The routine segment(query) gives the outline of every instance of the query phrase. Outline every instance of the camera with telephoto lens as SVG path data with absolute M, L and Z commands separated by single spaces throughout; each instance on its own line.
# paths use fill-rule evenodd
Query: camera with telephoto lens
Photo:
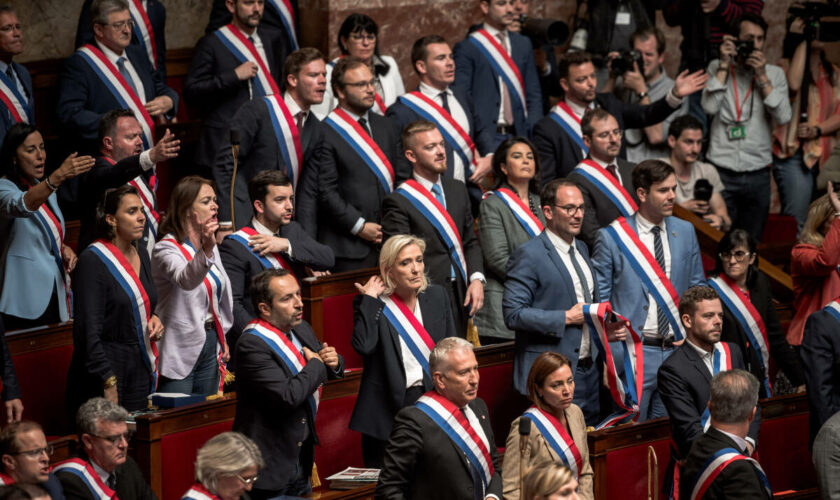
M 755 49 L 754 41 L 750 40 L 739 40 L 735 41 L 736 53 L 736 59 L 742 62 L 746 60 Z
M 641 52 L 634 50 L 626 50 L 621 52 L 619 56 L 610 62 L 610 69 L 612 73 L 620 75 L 633 70 L 634 68 L 633 64 L 637 63 L 639 72 L 644 73 L 644 63 Z

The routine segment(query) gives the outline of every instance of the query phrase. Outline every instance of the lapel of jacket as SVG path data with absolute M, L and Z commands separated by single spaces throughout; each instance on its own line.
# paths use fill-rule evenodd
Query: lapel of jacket
M 402 346 L 400 338 L 398 333 L 386 316 L 385 321 L 387 322 L 391 340 L 393 343 L 393 345 L 401 371 L 405 374 L 404 362 L 402 352 Z M 382 307 L 380 313 L 382 315 L 386 314 L 384 312 L 385 306 L 383 302 Z
M 147 55 L 136 45 L 131 45 L 125 49 L 124 54 L 134 68 L 136 73 L 141 81 L 145 95 L 143 96 L 137 96 L 143 101 L 149 101 L 155 97 L 155 91 L 154 80 L 147 72 L 142 70 L 149 64 Z M 141 56 L 144 59 L 145 65 L 140 60 Z
M 275 61 L 273 55 L 273 39 L 267 34 L 265 29 L 258 27 L 257 32 L 261 40 L 266 57 L 266 62 L 272 77 L 278 74 L 275 67 Z M 278 87 L 282 89 L 283 86 L 281 80 L 276 80 Z M 281 93 L 281 99 L 282 97 L 282 91 Z
M 636 165 L 620 158 L 616 158 L 617 166 L 619 172 L 622 180 L 622 185 L 638 205 L 638 199 L 634 190 L 632 180 L 632 172 L 635 166 Z
M 562 279 L 565 286 L 565 290 L 571 291 L 572 296 L 574 296 L 574 287 L 573 280 L 568 269 L 567 269 L 553 244 L 546 233 L 547 229 L 539 235 L 548 257 L 557 269 Z M 574 298 L 572 302 L 577 302 Z
M 598 292 L 598 286 L 596 278 L 595 280 L 595 275 L 592 269 L 592 265 L 590 257 L 588 248 L 584 242 L 576 238 L 575 243 L 577 253 L 582 256 L 592 275 L 593 281 L 591 289 L 591 295 L 594 302 L 599 295 Z
M 681 266 L 674 265 L 679 261 L 676 259 L 683 257 L 680 247 L 681 240 L 678 240 L 678 234 L 676 225 L 671 223 L 675 219 L 671 216 L 669 217 L 665 217 L 665 222 L 669 248 L 671 256 L 671 268 L 669 273 L 672 284 L 675 280 L 675 270 Z
M 626 220 L 631 229 L 635 232 L 637 236 L 641 239 L 636 222 L 636 214 L 634 214 L 626 218 Z M 647 296 L 649 293 L 649 289 L 641 279 L 637 279 L 638 283 L 643 289 L 646 296 L 644 301 L 648 300 Z M 637 273 L 631 267 L 626 270 L 634 275 Z M 627 259 L 623 259 L 625 260 L 624 264 L 625 268 L 629 266 L 629 262 L 626 263 Z M 653 257 L 654 253 L 651 248 L 651 254 Z
M 706 382 L 710 383 L 712 376 L 707 367 L 699 355 L 691 345 L 684 343 L 682 349 L 684 352 L 687 359 L 701 375 Z

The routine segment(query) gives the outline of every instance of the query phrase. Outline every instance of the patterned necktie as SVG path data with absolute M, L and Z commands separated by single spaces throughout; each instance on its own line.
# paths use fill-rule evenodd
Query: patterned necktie
M 128 70 L 125 64 L 127 58 L 120 56 L 117 61 L 117 67 L 120 73 L 134 93 L 136 95 L 142 99 L 142 96 L 139 96 L 137 89 L 129 71 Z
M 579 279 L 581 286 L 585 303 L 592 303 L 592 296 L 584 273 L 576 257 L 575 247 L 573 242 L 569 249 L 569 256 L 573 265 L 575 271 Z
M 606 169 L 616 180 L 618 180 L 617 170 L 615 164 L 609 164 Z
M 358 123 L 368 136 L 372 136 L 371 132 L 367 125 L 367 120 L 363 117 L 358 119 Z
M 661 228 L 655 225 L 652 229 L 654 236 L 654 251 L 656 260 L 664 274 L 666 271 L 664 253 L 661 236 Z M 668 337 L 669 329 L 669 323 L 663 307 L 657 307 L 657 330 L 660 337 L 664 339 Z
M 302 132 L 304 125 L 305 119 L 305 115 L 304 111 L 300 111 L 295 115 L 296 117 L 296 125 L 298 129 L 299 132 Z
M 503 110 L 503 118 L 507 125 L 513 125 L 513 115 L 510 92 L 507 86 L 501 81 L 501 94 Z M 508 55 L 510 53 L 506 43 L 506 38 L 504 32 L 501 32 L 497 34 L 498 41 Z
M 107 480 L 107 485 L 110 489 L 115 490 L 116 490 L 116 474 L 112 472 L 109 476 Z

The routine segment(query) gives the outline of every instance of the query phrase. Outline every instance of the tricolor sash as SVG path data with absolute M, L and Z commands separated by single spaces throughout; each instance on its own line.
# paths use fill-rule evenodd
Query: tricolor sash
M 307 362 L 285 333 L 275 327 L 263 319 L 255 319 L 246 325 L 242 333 L 255 335 L 263 340 L 273 352 L 278 355 L 294 377 L 303 369 Z M 322 389 L 320 386 L 308 399 L 312 410 L 312 418 L 314 419 L 319 405 Z
M 387 108 L 384 101 L 382 97 L 378 91 L 374 90 L 375 95 L 374 96 L 375 101 L 373 106 L 371 107 L 370 111 L 382 116 L 385 116 L 386 110 Z M 337 62 L 345 56 L 341 55 L 328 63 L 331 68 L 334 68 Z
M 596 162 L 590 159 L 585 159 L 575 167 L 575 171 L 595 185 L 617 207 L 624 217 L 628 217 L 636 213 L 638 207 L 631 196 L 621 184 L 619 180 Z
M 26 99 L 20 92 L 15 82 L 4 73 L 0 72 L 0 99 L 5 105 L 15 123 L 32 123 L 34 122 L 32 109 Z
M 551 448 L 568 468 L 572 471 L 576 478 L 579 478 L 583 465 L 582 457 L 574 441 L 562 423 L 552 415 L 536 407 L 530 407 L 521 417 L 530 419 L 534 425 L 538 428 L 541 434 Z
M 294 51 L 298 49 L 299 45 L 296 34 L 296 23 L 293 8 L 289 0 L 267 0 L 266 4 L 271 5 L 279 15 L 286 31 L 287 32 L 291 48 L 290 51 Z
M 620 252 L 628 261 L 659 307 L 663 309 L 674 332 L 677 342 L 685 337 L 685 332 L 678 313 L 679 296 L 665 273 L 647 247 L 642 243 L 637 234 L 624 217 L 620 217 L 604 228 L 615 242 Z
M 528 112 L 526 103 L 524 81 L 519 69 L 499 41 L 484 29 L 478 29 L 470 34 L 469 39 L 487 59 L 497 76 L 499 76 L 510 91 L 509 93 L 513 99 L 517 101 L 523 110 L 525 116 L 527 119 Z
M 281 253 L 269 253 L 263 256 L 250 245 L 249 241 L 251 237 L 259 234 L 253 227 L 244 227 L 226 237 L 242 245 L 259 260 L 265 269 L 284 269 L 292 271 L 291 267 L 288 261 L 283 257 Z
M 495 195 L 510 209 L 514 216 L 531 238 L 538 236 L 544 228 L 538 217 L 533 214 L 528 206 L 522 201 L 520 197 L 508 188 L 498 188 L 498 189 L 486 192 L 484 198 L 490 195 Z
M 143 174 L 139 175 L 127 183 L 129 185 L 135 188 L 141 201 L 143 206 L 143 210 L 147 220 L 147 227 L 149 231 L 149 237 L 146 246 L 147 253 L 151 258 L 157 238 L 158 230 L 160 222 L 160 216 L 156 208 L 156 188 L 157 186 L 156 175 L 153 167 L 153 172 L 148 181 Z M 108 157 L 101 157 L 112 165 L 116 165 L 115 161 Z
M 14 479 L 10 476 L 6 474 L 0 473 L 0 486 L 4 486 L 11 485 L 15 483 Z
M 769 363 L 770 357 L 768 348 L 769 344 L 765 325 L 762 318 L 749 299 L 732 280 L 722 274 L 709 280 L 709 285 L 715 289 L 723 302 L 732 313 L 745 332 L 751 344 L 756 350 L 765 375 L 763 382 L 769 398 L 772 396 L 769 375 Z
M 581 149 L 582 155 L 584 157 L 588 156 L 589 152 L 583 141 L 581 128 L 580 124 L 581 120 L 564 101 L 560 101 L 556 106 L 552 108 L 548 116 L 560 126 Z
M 619 406 L 619 411 L 610 416 L 598 425 L 598 429 L 604 428 L 632 420 L 636 421 L 639 416 L 639 409 L 644 383 L 644 362 L 642 338 L 630 326 L 624 341 L 619 344 L 623 355 L 623 377 L 618 374 L 622 371 L 616 364 L 615 356 L 612 351 L 612 344 L 608 341 L 606 331 L 606 322 L 613 314 L 618 321 L 629 323 L 626 318 L 617 313 L 613 312 L 609 302 L 583 305 L 583 313 L 585 321 L 583 335 L 589 334 L 592 341 L 604 354 L 608 386 L 614 401 Z
M 383 313 L 390 323 L 398 333 L 401 343 L 406 346 L 423 370 L 426 375 L 431 379 L 428 360 L 435 343 L 424 327 L 417 319 L 413 312 L 409 310 L 401 298 L 394 294 L 380 297 L 385 306 Z
M 184 494 L 180 500 L 221 500 L 220 497 L 212 493 L 199 483 L 195 483 L 189 490 L 187 490 Z
M 413 179 L 409 179 L 400 185 L 395 192 L 407 199 L 429 222 L 436 230 L 448 249 L 451 259 L 463 278 L 464 282 L 468 284 L 467 275 L 467 267 L 460 235 L 454 222 L 446 210 L 429 191 Z
M 152 118 L 144 107 L 143 96 L 139 96 L 126 81 L 115 65 L 111 63 L 101 50 L 92 44 L 86 44 L 77 50 L 81 57 L 88 63 L 95 73 L 110 91 L 112 95 L 122 108 L 131 109 L 141 126 L 144 149 L 151 148 L 154 144 L 154 134 L 155 126 Z
M 98 474 L 89 463 L 78 458 L 71 458 L 57 464 L 52 470 L 54 473 L 65 471 L 78 477 L 89 490 L 92 496 L 96 500 L 118 500 L 116 492 L 108 487 L 101 479 Z
M 299 129 L 284 100 L 280 93 L 264 97 L 266 102 L 278 146 L 286 166 L 286 172 L 293 185 L 293 189 L 296 190 L 303 162 L 303 151 Z
M 476 159 L 478 155 L 473 141 L 464 129 L 454 119 L 451 114 L 429 97 L 418 91 L 414 91 L 398 97 L 403 103 L 422 117 L 434 123 L 441 132 L 444 138 L 453 150 L 461 159 L 465 167 L 471 174 L 476 167 Z
M 831 315 L 840 323 L 840 299 L 836 299 L 825 306 L 825 310 Z
M 713 371 L 712 376 L 716 375 L 722 371 L 728 371 L 732 369 L 732 358 L 729 346 L 726 342 L 718 342 L 714 345 L 713 364 Z M 710 425 L 710 412 L 707 405 L 701 417 L 701 422 L 704 432 L 707 431 Z
M 105 265 L 112 277 L 126 294 L 130 301 L 138 343 L 142 346 L 141 353 L 145 365 L 151 375 L 153 392 L 157 387 L 158 377 L 157 363 L 158 351 L 156 343 L 152 342 L 148 334 L 148 323 L 152 314 L 150 301 L 138 275 L 120 250 L 110 242 L 100 239 L 91 244 L 89 248 Z
M 227 48 L 240 63 L 252 62 L 258 65 L 259 69 L 256 76 L 252 80 L 252 92 L 254 98 L 267 96 L 268 95 L 280 94 L 279 88 L 270 72 L 270 65 L 263 58 L 252 42 L 248 38 L 242 31 L 231 23 L 218 29 L 215 34 L 226 48 Z
M 141 0 L 128 0 L 130 15 L 134 22 L 134 31 L 140 45 L 146 53 L 153 67 L 157 69 L 158 64 L 154 31 L 146 10 L 143 6 Z
M 479 474 L 486 489 L 494 472 L 494 468 L 489 450 L 490 443 L 480 425 L 474 427 L 461 410 L 448 400 L 434 391 L 430 391 L 419 398 L 415 405 L 437 424 L 450 439 L 465 455 L 472 466 Z M 473 413 L 470 408 L 466 406 L 465 412 Z
M 225 351 L 225 333 L 221 324 L 221 319 L 220 306 L 225 288 L 225 281 L 221 272 L 214 263 L 210 268 L 205 277 L 203 283 L 207 292 L 211 307 L 210 308 L 217 335 L 217 339 L 219 346 L 217 358 L 220 373 L 219 384 L 219 392 L 223 392 L 226 370 L 226 364 L 223 359 Z M 166 242 L 172 245 L 181 252 L 188 263 L 194 258 L 196 251 L 192 244 L 186 240 L 183 245 L 179 243 L 172 234 L 168 234 L 160 242 Z
M 388 159 L 377 144 L 373 140 L 347 112 L 340 108 L 335 108 L 323 121 L 334 129 L 351 147 L 371 170 L 382 185 L 387 195 L 392 192 L 395 178 L 393 167 Z
M 738 460 L 745 460 L 750 462 L 755 467 L 764 488 L 769 498 L 773 497 L 769 482 L 763 470 L 757 461 L 744 455 L 740 452 L 733 448 L 725 448 L 720 450 L 710 457 L 699 475 L 692 486 L 690 498 L 692 500 L 702 499 L 710 486 L 720 473 L 731 463 Z

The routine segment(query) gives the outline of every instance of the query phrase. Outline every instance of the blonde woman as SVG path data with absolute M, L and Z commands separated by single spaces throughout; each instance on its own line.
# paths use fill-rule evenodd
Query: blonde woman
M 525 475 L 522 498 L 529 500 L 577 500 L 583 497 L 577 493 L 578 483 L 571 471 L 563 465 L 556 462 L 545 462 L 527 471 Z
M 244 435 L 237 432 L 225 432 L 215 436 L 209 440 L 198 450 L 195 467 L 196 482 L 182 497 L 183 499 L 204 500 L 237 500 L 249 497 L 244 492 L 251 491 L 253 483 L 257 480 L 259 470 L 265 465 L 259 449 L 253 441 Z

